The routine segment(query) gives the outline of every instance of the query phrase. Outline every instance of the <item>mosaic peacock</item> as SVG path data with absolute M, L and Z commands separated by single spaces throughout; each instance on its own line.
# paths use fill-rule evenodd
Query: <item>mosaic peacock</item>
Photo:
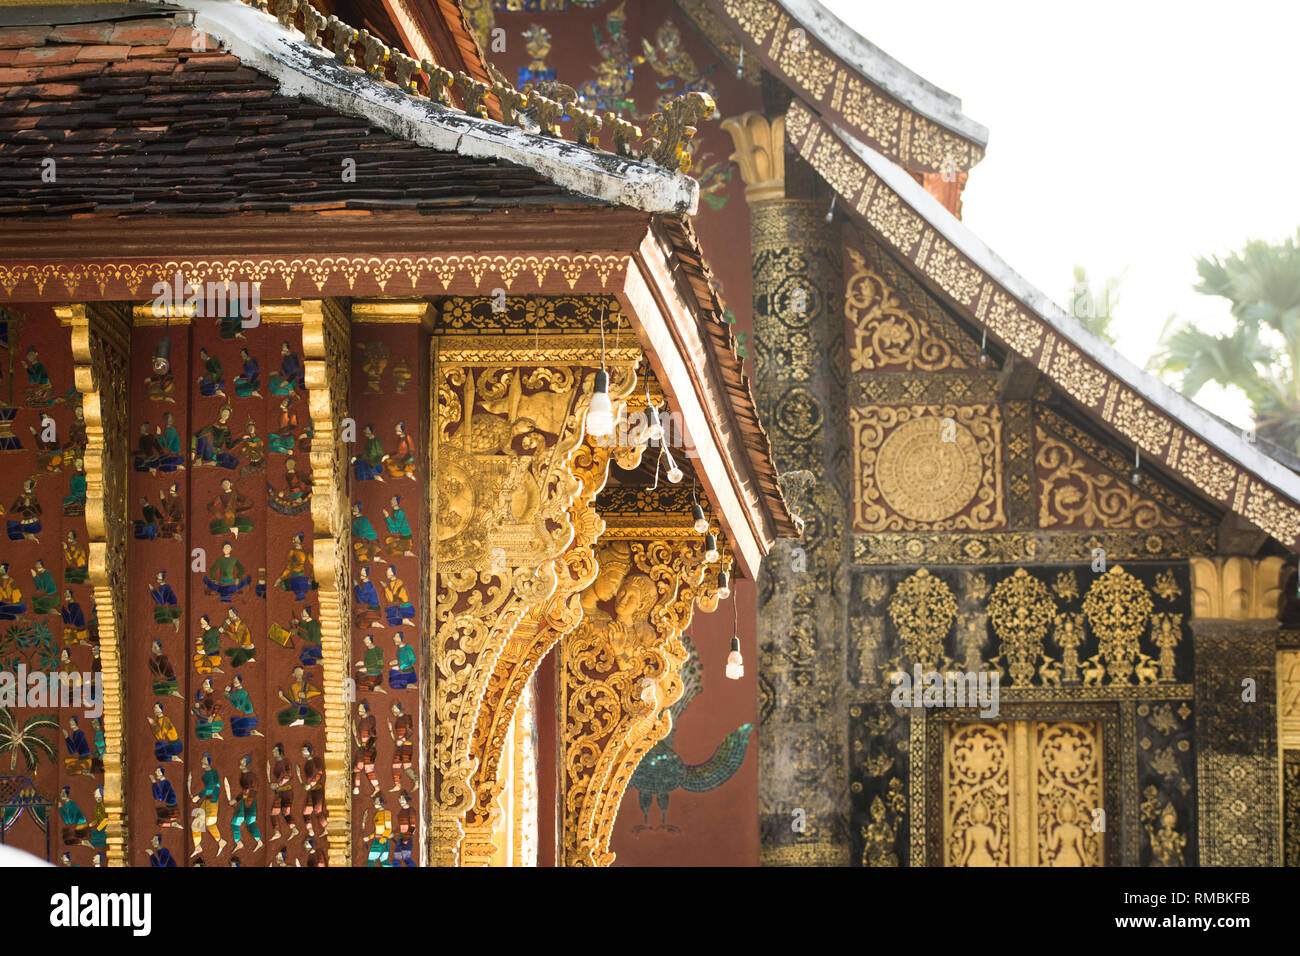
M 670 793 L 677 789 L 699 793 L 716 789 L 732 777 L 744 761 L 753 724 L 745 723 L 727 735 L 711 757 L 703 764 L 687 766 L 673 748 L 673 741 L 680 717 L 690 703 L 702 690 L 702 670 L 696 648 L 688 636 L 681 638 L 689 653 L 681 674 L 684 686 L 681 698 L 669 708 L 672 716 L 672 730 L 648 752 L 634 773 L 629 783 L 635 790 L 645 823 L 634 828 L 633 832 L 649 829 L 648 816 L 652 802 L 657 800 L 661 815 L 661 828 L 676 832 L 678 828 L 666 823 L 666 815 Z

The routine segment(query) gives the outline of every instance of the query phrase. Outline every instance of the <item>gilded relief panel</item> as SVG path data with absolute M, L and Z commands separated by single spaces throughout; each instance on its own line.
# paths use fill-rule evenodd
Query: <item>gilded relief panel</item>
M 964 405 L 944 404 L 901 406 L 860 406 L 850 409 L 850 427 L 856 452 L 853 476 L 853 529 L 858 532 L 933 530 L 988 530 L 1006 527 L 1003 495 L 1001 413 L 997 404 Z
M 1101 819 L 1118 819 L 1120 782 L 1119 706 L 1113 702 L 1041 702 L 1004 705 L 999 719 L 971 721 L 976 712 L 957 708 L 927 714 L 925 734 L 926 763 L 930 769 L 925 789 L 927 829 L 923 859 L 929 866 L 1018 866 L 1075 867 L 1102 866 L 1118 860 L 1120 826 L 1098 826 Z

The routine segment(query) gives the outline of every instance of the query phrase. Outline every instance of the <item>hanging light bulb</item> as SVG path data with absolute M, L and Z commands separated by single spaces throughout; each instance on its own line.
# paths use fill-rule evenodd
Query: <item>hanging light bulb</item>
M 152 370 L 157 375 L 166 375 L 170 370 L 170 357 L 171 343 L 168 335 L 164 334 L 157 343 L 152 360 Z
M 613 432 L 614 426 L 612 404 L 608 394 L 608 374 L 603 368 L 595 373 L 594 389 L 586 422 L 588 434 L 597 437 L 607 436 Z
M 668 466 L 666 473 L 667 480 L 671 483 L 678 484 L 683 480 L 684 474 L 675 462 L 668 449 L 664 448 L 662 451 L 663 456 Z
M 717 539 L 715 534 L 711 532 L 705 536 L 704 545 L 705 552 L 704 556 L 706 563 L 713 563 L 719 560 L 719 553 L 717 547 Z
M 694 522 L 693 526 L 695 531 L 702 534 L 707 532 L 709 527 L 708 521 L 704 514 L 702 506 L 697 502 L 692 505 L 692 511 Z
M 726 678 L 733 680 L 740 680 L 744 674 L 743 658 L 740 651 L 740 644 L 738 636 L 732 636 L 730 646 L 730 651 L 727 658 L 726 669 Z
M 738 64 L 736 70 L 736 75 L 737 79 L 742 79 L 744 75 L 744 49 L 742 45 L 739 50 Z
M 720 600 L 725 600 L 731 596 L 730 579 L 727 571 L 724 569 L 719 573 L 717 595 Z
M 658 442 L 662 440 L 664 433 L 657 407 L 651 404 L 648 408 L 648 423 L 646 431 L 647 438 L 653 442 Z
M 1140 450 L 1135 447 L 1135 461 L 1133 470 L 1131 476 L 1131 483 L 1135 485 L 1139 484 L 1141 479 L 1140 470 Z
M 833 194 L 829 209 L 825 215 L 825 221 L 829 223 L 833 222 L 837 195 Z
M 987 342 L 987 326 L 983 331 L 978 362 L 981 367 L 987 366 L 988 362 L 988 356 L 986 344 Z

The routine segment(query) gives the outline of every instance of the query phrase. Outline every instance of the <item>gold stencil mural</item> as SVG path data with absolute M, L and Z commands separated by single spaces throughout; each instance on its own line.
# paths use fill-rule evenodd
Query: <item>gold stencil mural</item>
M 853 267 L 846 285 L 845 314 L 849 324 L 850 346 L 850 372 L 871 371 L 928 371 L 969 369 L 970 365 L 928 319 L 903 307 L 896 289 L 880 273 L 869 266 L 863 254 L 852 248 L 845 248 Z
M 930 530 L 984 530 L 1006 527 L 1002 487 L 1001 415 L 997 405 L 928 405 L 920 406 L 861 406 L 850 409 L 850 422 L 856 454 L 853 511 L 854 530 L 861 532 Z
M 1128 482 L 1104 471 L 1073 447 L 1036 425 L 1037 453 L 1035 461 L 1038 472 L 1039 494 L 1039 526 L 1043 528 L 1101 528 L 1116 529 L 1131 528 L 1182 527 L 1184 523 Z
M 1044 866 L 1067 867 L 1100 866 L 1105 863 L 1101 834 L 1092 830 L 1093 810 L 1103 806 L 1101 727 L 1088 721 L 1018 721 L 993 723 L 955 723 L 948 727 L 944 753 L 944 830 L 945 864 L 951 866 Z

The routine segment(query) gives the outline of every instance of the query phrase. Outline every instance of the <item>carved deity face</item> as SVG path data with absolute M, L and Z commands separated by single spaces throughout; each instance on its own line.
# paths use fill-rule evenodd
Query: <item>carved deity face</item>
M 630 569 L 630 556 L 627 547 L 614 544 L 600 549 L 596 556 L 599 567 L 597 577 L 584 596 L 584 605 L 594 609 L 595 602 L 612 600 L 617 594 Z
M 616 616 L 621 624 L 632 624 L 654 605 L 657 594 L 657 590 L 650 578 L 642 574 L 634 574 L 626 579 L 616 601 Z

